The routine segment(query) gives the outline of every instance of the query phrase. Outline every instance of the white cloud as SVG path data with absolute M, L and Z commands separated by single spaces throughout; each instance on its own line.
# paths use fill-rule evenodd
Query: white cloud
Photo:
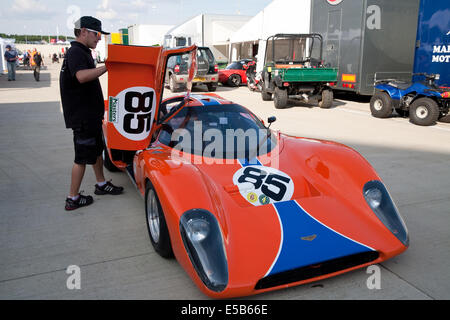
M 96 17 L 101 20 L 110 20 L 115 19 L 118 15 L 116 11 L 110 8 L 102 11 L 96 11 Z
M 96 12 L 96 17 L 101 20 L 110 20 L 115 19 L 118 15 L 116 11 L 112 8 L 110 6 L 109 0 L 102 0 L 100 4 L 97 8 L 98 9 Z
M 101 0 L 101 4 L 97 7 L 99 8 L 106 9 L 104 10 L 108 9 L 109 5 L 109 0 Z
M 142 8 L 147 6 L 147 2 L 143 0 L 133 0 L 135 1 L 131 1 L 131 6 L 138 8 Z
M 29 11 L 36 12 L 47 12 L 49 11 L 47 7 L 42 2 L 38 0 L 14 0 L 14 1 L 11 8 L 12 12 L 25 13 Z

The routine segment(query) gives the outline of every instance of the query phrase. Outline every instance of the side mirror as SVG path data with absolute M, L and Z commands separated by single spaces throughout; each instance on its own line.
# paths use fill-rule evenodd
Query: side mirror
M 274 116 L 272 116 L 267 119 L 269 126 L 266 128 L 270 128 L 270 125 L 274 122 L 276 121 L 276 117 Z

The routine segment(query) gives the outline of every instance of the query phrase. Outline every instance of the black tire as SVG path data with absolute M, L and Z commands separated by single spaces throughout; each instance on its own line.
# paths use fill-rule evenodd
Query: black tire
M 169 78 L 169 88 L 172 93 L 175 93 L 179 91 L 178 86 L 176 83 L 175 78 L 171 75 Z
M 227 84 L 232 87 L 239 87 L 241 83 L 241 77 L 237 74 L 233 74 L 231 75 L 230 75 L 227 81 Z
M 392 100 L 388 94 L 384 92 L 376 92 L 372 97 L 370 101 L 370 108 L 372 116 L 379 118 L 387 118 L 391 116 L 393 111 L 393 105 Z
M 106 147 L 106 143 L 104 138 L 102 134 L 103 140 L 103 153 L 102 151 L 103 163 L 104 167 L 110 172 L 116 172 L 120 171 L 113 163 L 110 158 Z
M 207 84 L 207 88 L 209 92 L 213 92 L 216 91 L 217 87 L 217 84 L 215 83 L 207 83 L 206 86 Z
M 286 107 L 287 106 L 288 98 L 288 94 L 287 89 L 281 89 L 277 87 L 275 88 L 274 97 L 274 104 L 276 109 L 282 109 Z
M 321 108 L 328 109 L 332 107 L 333 103 L 333 91 L 329 89 L 324 89 L 322 92 L 322 99 L 319 101 L 318 106 Z
M 439 108 L 437 103 L 433 100 L 429 98 L 419 98 L 412 103 L 409 108 L 409 112 L 410 122 L 411 122 L 417 125 L 426 126 L 434 125 L 438 119 L 440 114 Z
M 266 91 L 264 87 L 264 86 L 263 84 L 261 92 L 262 100 L 265 101 L 271 101 L 272 99 L 272 94 Z
M 147 227 L 151 243 L 156 252 L 161 256 L 168 259 L 173 257 L 173 252 L 171 244 L 170 237 L 162 208 L 155 190 L 152 185 L 148 180 L 146 184 L 145 199 L 145 210 Z

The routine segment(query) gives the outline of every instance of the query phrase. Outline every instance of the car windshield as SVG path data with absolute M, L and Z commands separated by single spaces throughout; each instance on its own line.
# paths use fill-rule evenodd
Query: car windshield
M 242 63 L 238 62 L 234 62 L 230 64 L 226 67 L 226 69 L 231 70 L 242 70 L 243 68 L 243 67 Z
M 276 140 L 256 117 L 242 106 L 235 104 L 223 104 L 218 106 L 201 106 L 185 107 L 166 123 L 163 126 L 158 139 L 161 143 L 185 152 L 197 155 L 219 159 L 241 159 L 245 158 L 250 159 L 258 155 L 262 155 L 271 151 L 276 146 Z

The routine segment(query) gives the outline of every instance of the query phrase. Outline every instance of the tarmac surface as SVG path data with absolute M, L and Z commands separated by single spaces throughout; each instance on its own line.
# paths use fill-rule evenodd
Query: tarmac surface
M 0 299 L 210 299 L 199 291 L 175 259 L 165 260 L 155 253 L 150 243 L 146 227 L 143 200 L 124 173 L 106 173 L 108 179 L 126 188 L 122 196 L 97 196 L 93 194 L 95 180 L 92 170 L 88 167 L 81 189 L 94 196 L 95 204 L 69 213 L 64 210 L 64 200 L 68 193 L 73 156 L 72 132 L 65 128 L 60 104 L 58 79 L 60 64 L 51 64 L 41 73 L 41 82 L 35 82 L 31 71 L 18 71 L 16 82 L 7 82 L 7 74 L 0 77 Z M 410 247 L 406 252 L 380 265 L 381 289 L 368 289 L 367 282 L 372 274 L 365 268 L 318 282 L 249 297 L 246 299 L 286 299 L 299 300 L 318 299 L 373 300 L 396 299 L 450 299 L 450 123 L 442 123 L 429 127 L 422 127 L 411 124 L 407 119 L 394 116 L 388 119 L 376 119 L 370 115 L 368 99 L 345 96 L 337 96 L 332 109 L 325 110 L 300 103 L 284 110 L 276 110 L 271 102 L 263 102 L 259 93 L 252 93 L 245 87 L 235 88 L 219 87 L 216 93 L 247 107 L 263 119 L 275 114 L 277 121 L 270 127 L 292 135 L 333 140 L 353 147 L 371 163 L 386 184 L 408 227 L 410 238 Z M 68 289 L 71 273 L 66 270 L 73 265 L 80 267 L 80 289 Z M 107 83 L 105 74 L 101 79 L 106 98 Z

